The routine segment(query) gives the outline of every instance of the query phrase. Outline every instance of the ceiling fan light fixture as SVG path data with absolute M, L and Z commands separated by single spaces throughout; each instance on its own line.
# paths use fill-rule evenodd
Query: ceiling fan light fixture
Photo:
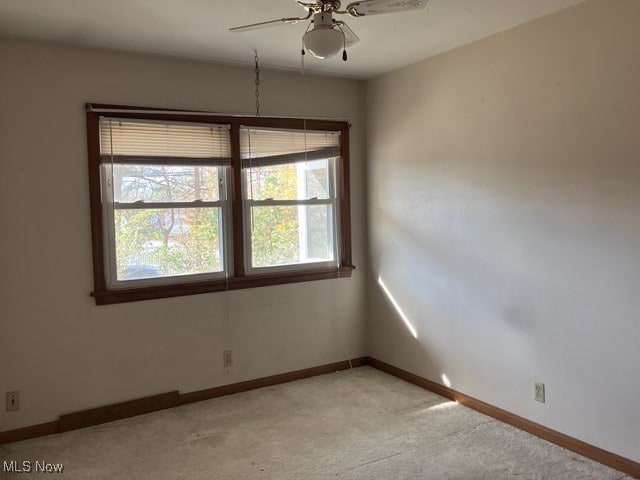
M 345 37 L 343 32 L 335 26 L 331 12 L 319 12 L 315 14 L 312 22 L 313 28 L 305 33 L 303 37 L 303 42 L 306 48 L 316 57 L 322 59 L 330 58 L 337 54 L 345 46 Z
M 304 35 L 303 40 L 306 49 L 316 57 L 322 59 L 330 58 L 337 54 L 343 47 L 344 43 L 344 36 L 342 32 L 334 28 L 328 27 L 320 27 L 309 31 Z

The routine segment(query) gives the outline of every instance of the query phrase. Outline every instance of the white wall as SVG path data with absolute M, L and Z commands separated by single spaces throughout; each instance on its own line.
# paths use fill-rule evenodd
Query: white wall
M 352 80 L 269 71 L 262 71 L 261 99 L 263 115 L 327 117 L 352 120 L 351 143 L 353 247 L 356 270 L 352 278 L 235 291 L 228 294 L 220 293 L 97 307 L 89 296 L 92 287 L 91 247 L 84 102 L 109 103 L 251 114 L 255 105 L 253 69 L 225 66 L 86 49 L 59 47 L 5 39 L 0 42 L 0 391 L 21 390 L 21 411 L 9 413 L 0 408 L 0 431 L 51 421 L 66 413 L 173 390 L 188 392 L 364 355 L 364 182 L 362 83 Z M 234 365 L 229 371 L 222 368 L 222 351 L 233 349 Z
M 454 389 L 636 461 L 640 459 L 640 253 L 640 2 L 628 0 L 594 0 L 371 80 L 366 86 L 370 250 L 368 350 L 371 355 L 437 382 L 446 373 Z M 418 334 L 415 339 L 378 285 L 379 275 Z M 533 381 L 546 382 L 547 404 L 533 401 Z

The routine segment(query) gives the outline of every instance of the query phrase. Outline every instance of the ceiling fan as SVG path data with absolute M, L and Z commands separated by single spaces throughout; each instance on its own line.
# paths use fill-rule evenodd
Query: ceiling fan
M 231 28 L 230 31 L 241 32 L 283 24 L 296 24 L 312 18 L 303 37 L 303 45 L 302 54 L 305 55 L 305 48 L 316 57 L 323 59 L 333 57 L 342 47 L 343 51 L 343 60 L 347 60 L 346 48 L 358 42 L 359 38 L 351 28 L 343 21 L 334 19 L 334 15 L 349 15 L 355 18 L 424 8 L 429 0 L 362 0 L 349 3 L 342 11 L 340 0 L 318 0 L 313 2 L 297 1 L 295 2 L 307 10 L 307 15 L 303 17 L 294 17 L 277 19 Z

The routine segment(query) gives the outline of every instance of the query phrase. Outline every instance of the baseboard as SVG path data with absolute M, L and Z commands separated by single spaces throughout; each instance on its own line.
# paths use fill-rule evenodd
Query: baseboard
M 60 432 L 75 430 L 91 426 L 140 415 L 174 407 L 179 405 L 179 391 L 175 391 L 167 393 L 119 403 L 75 413 L 59 416 L 59 426 Z
M 0 432 L 0 445 L 5 444 L 13 443 L 25 440 L 49 435 L 57 433 L 60 433 L 58 421 L 49 422 L 8 431 Z
M 166 409 L 181 405 L 284 383 L 320 375 L 367 365 L 367 358 L 362 357 L 356 359 L 348 360 L 247 381 L 198 391 L 181 394 L 177 391 L 109 405 L 97 408 L 60 416 L 59 420 L 38 425 L 0 432 L 0 445 L 78 429 Z
M 457 402 L 465 406 L 532 434 L 543 439 L 636 478 L 640 479 L 640 463 L 634 461 L 594 446 L 519 416 L 486 403 L 447 387 L 371 357 L 367 357 L 367 364 L 377 369 Z
M 219 397 L 289 382 L 320 375 L 362 366 L 367 365 L 367 359 L 363 357 L 347 361 L 343 361 L 325 365 L 275 375 L 247 381 L 212 388 L 183 394 L 180 394 L 179 399 L 180 404 L 186 404 Z

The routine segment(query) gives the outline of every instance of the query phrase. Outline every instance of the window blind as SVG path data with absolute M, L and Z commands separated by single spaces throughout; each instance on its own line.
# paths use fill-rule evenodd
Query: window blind
M 229 126 L 225 125 L 176 122 L 146 121 L 100 117 L 100 137 L 101 159 L 103 163 L 134 164 L 147 164 L 160 165 L 164 164 L 181 165 L 230 165 L 231 159 L 229 133 Z
M 271 166 L 328 158 L 334 158 L 340 156 L 340 132 L 326 131 L 290 130 L 242 127 L 240 133 L 242 164 L 243 168 Z

